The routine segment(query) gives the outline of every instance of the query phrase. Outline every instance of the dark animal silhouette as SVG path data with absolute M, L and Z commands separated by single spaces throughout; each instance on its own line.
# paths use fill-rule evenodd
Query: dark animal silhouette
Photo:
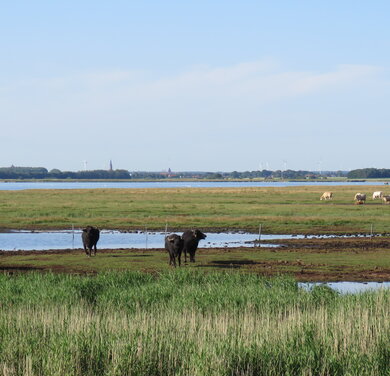
M 83 245 L 85 252 L 88 256 L 95 255 L 97 250 L 96 245 L 99 239 L 100 235 L 100 230 L 97 228 L 92 226 L 88 226 L 82 230 L 82 237 Z
M 183 248 L 184 242 L 182 238 L 178 235 L 176 234 L 172 234 L 170 235 L 165 237 L 165 248 L 168 252 L 170 258 L 169 265 L 176 267 L 176 259 L 177 257 L 179 267 L 181 264 L 181 255 Z
M 188 230 L 183 233 L 182 238 L 184 243 L 183 248 L 185 258 L 185 262 L 187 262 L 187 252 L 189 253 L 190 257 L 190 262 L 195 262 L 195 253 L 198 247 L 198 245 L 199 241 L 206 238 L 206 235 L 196 228 L 195 230 Z

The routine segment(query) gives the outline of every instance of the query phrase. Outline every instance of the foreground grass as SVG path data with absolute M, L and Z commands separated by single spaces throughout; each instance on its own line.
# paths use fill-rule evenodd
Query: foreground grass
M 244 229 L 258 232 L 259 224 L 263 224 L 263 231 L 270 233 L 322 233 L 369 232 L 372 224 L 375 232 L 388 232 L 390 225 L 390 206 L 370 199 L 371 191 L 384 190 L 383 186 L 369 186 L 305 187 L 271 188 L 201 188 L 161 189 L 103 189 L 81 190 L 46 190 L 0 191 L 0 229 L 47 229 L 81 227 L 90 224 L 109 229 L 150 229 L 163 230 L 167 222 L 170 230 L 194 227 L 217 230 L 234 229 Z M 368 199 L 366 205 L 353 205 L 353 198 L 356 192 L 367 193 Z M 327 190 L 334 191 L 334 201 L 324 202 L 319 200 L 322 193 Z
M 0 372 L 5 375 L 242 375 L 389 375 L 390 347 L 390 292 L 385 290 L 355 295 L 341 296 L 326 287 L 319 286 L 309 292 L 298 288 L 296 282 L 289 278 L 266 279 L 258 276 L 233 273 L 202 273 L 182 270 L 155 275 L 131 272 L 100 274 L 94 277 L 46 274 L 0 275 Z

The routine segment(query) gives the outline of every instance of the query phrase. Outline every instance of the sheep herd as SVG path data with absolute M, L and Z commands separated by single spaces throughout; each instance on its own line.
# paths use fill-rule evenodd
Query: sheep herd
M 373 192 L 372 197 L 373 200 L 377 199 L 381 199 L 382 200 L 384 204 L 390 204 L 390 195 L 384 195 L 382 191 L 377 191 Z M 360 193 L 360 192 L 355 194 L 354 199 L 355 204 L 360 205 L 365 203 L 366 201 L 366 194 L 364 193 Z M 320 198 L 320 200 L 331 200 L 333 197 L 333 192 L 332 192 L 326 191 L 328 192 L 324 192 Z

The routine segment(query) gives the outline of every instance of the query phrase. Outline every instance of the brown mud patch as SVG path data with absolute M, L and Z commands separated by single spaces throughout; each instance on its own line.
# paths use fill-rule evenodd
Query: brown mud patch
M 390 268 L 382 268 L 376 267 L 372 269 L 354 270 L 347 266 L 342 266 L 338 268 L 330 267 L 328 269 L 326 264 L 321 264 L 307 263 L 296 261 L 265 261 L 261 262 L 251 261 L 223 260 L 217 260 L 205 265 L 199 265 L 200 268 L 227 270 L 239 270 L 256 273 L 268 276 L 272 276 L 284 274 L 293 275 L 299 282 L 339 282 L 343 281 L 356 282 L 386 282 L 390 281 Z
M 371 250 L 374 251 L 382 250 L 386 249 L 390 251 L 390 238 L 386 237 L 371 237 L 373 238 L 368 237 L 333 237 L 329 238 L 315 237 L 300 239 L 295 239 L 271 240 L 263 241 L 259 243 L 278 244 L 286 251 L 297 251 L 304 252 L 305 250 L 319 252 L 330 252 L 351 251 L 358 252 Z
M 280 247 L 255 246 L 250 248 L 201 248 L 197 251 L 195 264 L 191 263 L 184 264 L 184 255 L 182 255 L 182 267 L 209 270 L 233 270 L 261 274 L 267 276 L 286 274 L 293 275 L 298 280 L 304 282 L 315 282 L 348 281 L 364 282 L 373 281 L 379 282 L 390 281 L 390 237 L 358 237 L 348 238 L 337 237 L 333 238 L 311 238 L 280 240 L 266 240 L 260 243 L 278 243 Z M 0 272 L 10 273 L 35 271 L 42 272 L 53 272 L 83 274 L 93 274 L 107 270 L 135 270 L 152 273 L 167 269 L 168 256 L 163 249 L 98 249 L 97 256 L 88 258 L 82 249 L 64 250 L 29 251 L 0 251 Z M 123 262 L 120 266 L 114 266 L 114 262 Z

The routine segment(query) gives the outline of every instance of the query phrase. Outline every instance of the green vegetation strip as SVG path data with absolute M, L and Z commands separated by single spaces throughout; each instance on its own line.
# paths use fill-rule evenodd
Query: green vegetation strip
M 274 248 L 264 248 L 260 247 L 227 249 L 201 249 L 197 251 L 195 264 L 183 264 L 181 268 L 213 271 L 232 270 L 265 275 L 274 275 L 283 274 L 294 275 L 299 281 L 390 281 L 390 273 L 389 240 L 378 239 L 360 239 L 352 242 L 333 240 L 321 245 L 320 241 L 299 241 L 297 248 L 294 241 L 290 241 L 290 247 Z M 53 252 L 39 251 L 21 252 L 0 252 L 0 270 L 38 271 L 49 271 L 65 273 L 99 273 L 113 270 L 124 271 L 163 272 L 173 268 L 168 265 L 168 254 L 164 249 L 154 250 L 98 250 L 97 256 L 88 258 L 82 249 Z
M 342 296 L 325 286 L 319 286 L 310 291 L 301 290 L 291 278 L 263 278 L 253 274 L 227 273 L 206 273 L 183 270 L 155 274 L 131 272 L 97 274 L 94 278 L 60 274 L 29 274 L 12 275 L 0 274 L 0 372 L 5 375 L 150 375 L 200 375 L 333 375 L 389 375 L 390 345 L 390 290 Z
M 0 229 L 69 229 L 73 225 L 77 228 L 90 224 L 109 229 L 138 229 L 163 230 L 167 223 L 170 230 L 197 227 L 207 230 L 245 229 L 251 231 L 258 231 L 260 223 L 264 233 L 369 233 L 372 224 L 375 232 L 386 233 L 390 227 L 390 205 L 385 205 L 379 200 L 370 199 L 373 191 L 390 189 L 383 186 L 342 186 L 332 187 L 307 186 L 305 187 L 271 188 L 198 188 L 164 189 L 104 189 L 82 190 L 46 190 L 0 191 Z M 368 198 L 366 205 L 354 205 L 353 199 L 356 192 L 366 193 Z M 318 200 L 324 191 L 333 191 L 334 199 L 326 202 Z

